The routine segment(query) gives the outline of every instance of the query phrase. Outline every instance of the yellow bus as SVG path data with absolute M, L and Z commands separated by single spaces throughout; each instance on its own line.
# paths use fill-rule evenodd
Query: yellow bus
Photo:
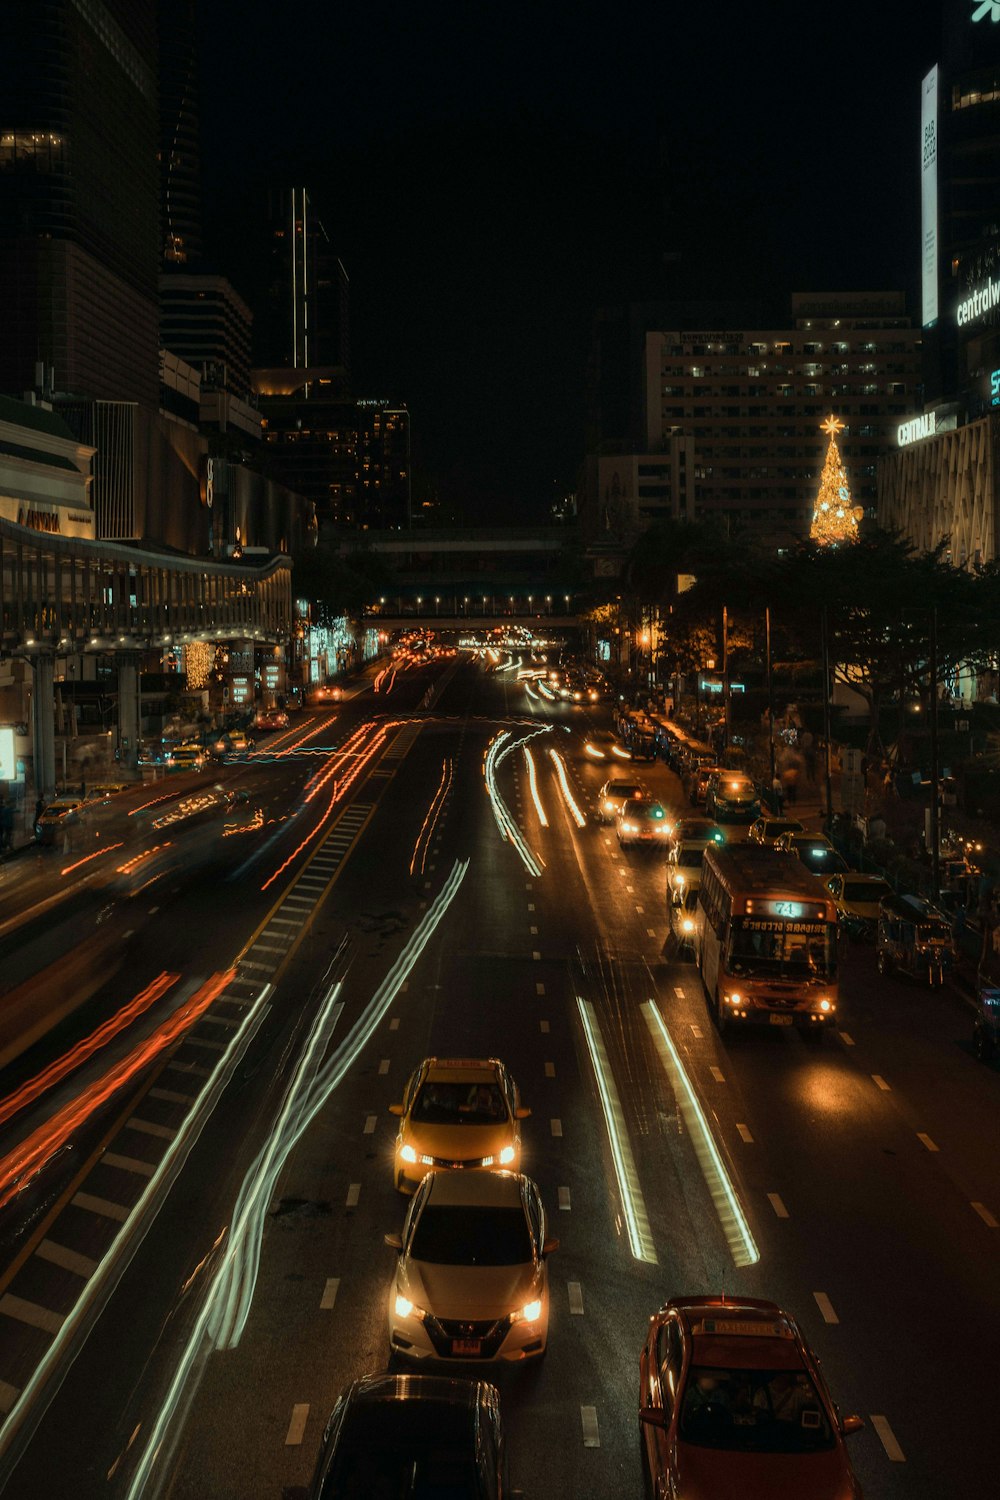
M 747 844 L 721 846 L 708 845 L 704 854 L 695 918 L 695 951 L 710 1010 L 719 1032 L 756 1025 L 795 1026 L 819 1035 L 837 1024 L 837 912 L 829 894 L 795 856 Z

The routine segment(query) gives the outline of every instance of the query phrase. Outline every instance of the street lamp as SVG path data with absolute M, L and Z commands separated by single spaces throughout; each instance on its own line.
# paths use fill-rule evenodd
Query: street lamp
M 436 614 L 439 613 L 440 596 L 435 596 L 435 606 Z

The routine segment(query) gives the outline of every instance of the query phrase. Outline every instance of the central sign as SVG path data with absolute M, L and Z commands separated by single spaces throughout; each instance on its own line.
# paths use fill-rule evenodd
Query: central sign
M 904 447 L 921 440 L 935 435 L 936 429 L 936 413 L 932 411 L 912 418 L 898 426 L 897 433 L 898 446 Z

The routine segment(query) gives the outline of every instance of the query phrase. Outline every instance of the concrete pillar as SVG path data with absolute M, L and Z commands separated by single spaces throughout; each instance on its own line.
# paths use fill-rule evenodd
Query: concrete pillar
M 54 678 L 54 652 L 40 652 L 30 657 L 33 675 L 32 698 L 33 769 L 36 795 L 50 800 L 55 791 Z
M 118 709 L 117 742 L 118 759 L 121 768 L 133 771 L 137 769 L 141 732 L 139 686 L 140 653 L 136 651 L 118 651 L 116 655 L 118 682 Z

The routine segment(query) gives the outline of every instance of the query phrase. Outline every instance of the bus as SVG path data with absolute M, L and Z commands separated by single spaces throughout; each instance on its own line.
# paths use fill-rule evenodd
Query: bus
M 711 1014 L 720 1033 L 757 1024 L 801 1028 L 817 1035 L 837 1025 L 837 912 L 828 892 L 794 855 L 745 844 L 721 846 L 709 845 L 704 855 L 695 918 L 695 953 Z

